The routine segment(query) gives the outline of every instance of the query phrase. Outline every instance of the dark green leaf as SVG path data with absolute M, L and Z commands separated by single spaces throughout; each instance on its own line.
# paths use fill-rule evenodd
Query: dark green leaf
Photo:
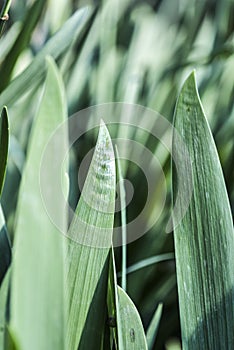
M 0 121 L 0 195 L 1 195 L 4 182 L 7 160 L 8 153 L 9 133 L 8 116 L 6 107 L 4 107 L 1 114 Z
M 176 194 L 179 209 L 178 213 L 183 211 L 191 187 L 193 191 L 189 207 L 184 217 L 175 229 L 175 244 L 176 260 L 183 348 L 185 350 L 209 349 L 218 350 L 222 349 L 229 350 L 233 349 L 234 339 L 233 329 L 234 325 L 234 261 L 233 257 L 234 247 L 234 239 L 232 217 L 224 180 L 215 144 L 200 101 L 196 86 L 194 73 L 192 73 L 186 81 L 179 96 L 176 108 L 174 123 L 175 129 L 182 138 L 183 146 L 180 141 L 178 134 L 174 131 L 173 142 L 173 153 L 175 164 L 173 168 L 173 195 L 175 203 Z M 190 162 L 185 161 L 184 154 L 186 148 L 190 157 Z M 177 194 L 178 180 L 182 184 L 180 193 Z M 175 217 L 175 223 L 179 219 Z
M 10 242 L 8 236 L 7 229 L 5 223 L 5 221 L 1 206 L 0 207 L 0 287 L 3 280 L 7 270 L 10 264 L 11 260 L 11 249 Z

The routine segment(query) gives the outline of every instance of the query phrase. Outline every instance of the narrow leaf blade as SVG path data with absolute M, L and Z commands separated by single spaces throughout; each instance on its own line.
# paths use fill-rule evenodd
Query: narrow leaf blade
M 7 160 L 8 153 L 9 139 L 9 129 L 8 116 L 7 109 L 5 106 L 2 110 L 0 120 L 0 169 L 0 195 L 1 195 L 5 177 Z
M 161 318 L 163 309 L 163 305 L 164 304 L 160 303 L 157 308 L 154 314 L 149 326 L 147 330 L 146 338 L 147 340 L 148 350 L 152 350 L 157 334 Z
M 11 262 L 11 247 L 5 222 L 4 216 L 2 211 L 2 207 L 0 205 L 0 287 L 4 278 L 9 266 Z
M 5 340 L 6 334 L 7 322 L 7 318 L 9 314 L 9 288 L 11 272 L 11 269 L 9 268 L 2 283 L 0 290 L 0 349 L 4 349 Z
M 113 149 L 109 135 L 106 127 L 102 122 L 100 129 L 97 143 L 95 151 L 76 211 L 69 231 L 67 261 L 67 296 L 69 307 L 69 312 L 67 342 L 67 347 L 69 350 L 78 349 L 91 349 L 95 348 L 102 349 L 107 325 L 107 305 L 106 301 L 107 295 L 108 274 L 114 215 L 115 195 L 115 166 Z
M 46 56 L 50 55 L 55 59 L 59 58 L 62 53 L 66 52 L 67 48 L 70 46 L 73 41 L 75 35 L 78 35 L 83 28 L 90 13 L 90 8 L 85 8 L 83 9 L 79 9 L 64 25 L 46 44 L 33 61 L 25 70 L 10 83 L 0 96 L 0 105 L 5 104 L 9 106 L 13 105 L 27 90 L 33 87 L 41 82 L 45 76 L 46 69 L 45 60 Z

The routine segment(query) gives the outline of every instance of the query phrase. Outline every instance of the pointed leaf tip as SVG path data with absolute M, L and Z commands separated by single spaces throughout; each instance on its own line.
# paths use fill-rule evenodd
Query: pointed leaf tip
M 102 348 L 103 336 L 106 330 L 106 321 L 108 316 L 106 312 L 106 294 L 108 279 L 108 271 L 114 219 L 115 195 L 115 165 L 113 149 L 109 133 L 105 124 L 101 120 L 97 143 L 75 214 L 72 221 L 69 231 L 66 272 L 67 274 L 67 299 L 69 307 L 67 341 L 67 349 L 86 349 Z
M 172 151 L 174 163 L 172 169 L 173 199 L 176 197 L 177 210 L 174 209 L 174 217 L 178 224 L 174 230 L 177 276 L 183 349 L 193 350 L 203 348 L 222 349 L 232 349 L 234 340 L 233 331 L 234 316 L 233 303 L 233 288 L 234 284 L 233 273 L 234 268 L 233 257 L 234 245 L 232 215 L 220 163 L 212 134 L 205 116 L 196 86 L 194 71 L 186 80 L 179 96 L 175 113 Z M 189 159 L 185 160 L 184 154 L 187 148 Z M 188 194 L 192 188 L 192 196 L 188 202 Z
M 112 145 L 110 135 L 107 127 L 104 121 L 103 120 L 102 118 L 100 121 L 99 132 L 98 137 L 97 144 L 99 143 L 100 139 L 104 138 L 107 140 L 105 141 L 110 141 L 110 145 L 111 143 Z

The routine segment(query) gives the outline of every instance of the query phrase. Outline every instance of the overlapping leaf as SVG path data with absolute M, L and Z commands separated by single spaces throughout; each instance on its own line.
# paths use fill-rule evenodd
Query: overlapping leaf
M 26 70 L 24 71 L 10 83 L 0 96 L 0 104 L 12 105 L 15 102 L 29 89 L 36 85 L 36 86 L 42 81 L 46 71 L 45 58 L 50 54 L 55 60 L 63 53 L 64 53 L 74 40 L 74 36 L 79 34 L 85 24 L 90 12 L 90 8 L 85 8 L 77 11 L 64 25 L 46 44 Z

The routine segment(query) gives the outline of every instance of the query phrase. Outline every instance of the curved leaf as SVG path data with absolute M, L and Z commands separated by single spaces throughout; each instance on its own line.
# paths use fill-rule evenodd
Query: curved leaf
M 48 189 L 49 197 L 55 200 L 53 201 L 65 232 L 67 228 L 67 219 L 64 205 L 57 200 L 55 181 L 60 175 L 57 170 L 56 166 L 59 161 L 60 154 L 64 154 L 64 150 L 68 150 L 67 139 L 68 135 L 65 129 L 59 140 L 48 154 L 50 161 L 41 170 L 41 162 L 45 147 L 57 127 L 67 119 L 62 80 L 52 59 L 48 59 L 48 72 L 44 91 L 37 116 L 32 129 L 26 162 L 23 173 L 18 202 L 15 241 L 15 253 L 13 257 L 12 274 L 11 303 L 10 304 L 11 310 L 10 328 L 18 341 L 20 349 L 29 350 L 45 350 L 49 349 L 64 350 L 65 328 L 66 320 L 64 300 L 64 240 L 60 232 L 50 219 L 43 202 L 41 192 L 41 184 L 39 180 L 40 171 L 43 171 L 43 176 L 48 179 Z
M 126 349 L 131 350 L 131 349 L 138 350 L 147 350 L 147 346 L 146 339 L 142 323 L 138 312 L 135 306 L 132 301 L 123 289 L 118 286 L 118 300 L 119 316 L 119 320 L 117 312 L 117 327 L 121 326 L 121 332 L 123 339 L 122 338 L 123 345 L 123 349 L 120 350 Z

